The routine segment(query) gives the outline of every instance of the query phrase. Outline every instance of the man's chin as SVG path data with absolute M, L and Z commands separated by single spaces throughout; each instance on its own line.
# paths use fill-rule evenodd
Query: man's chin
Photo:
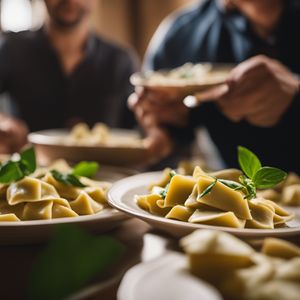
M 68 30 L 76 27 L 82 22 L 83 18 L 83 17 L 84 16 L 72 19 L 57 18 L 53 18 L 53 20 L 56 26 L 62 29 Z

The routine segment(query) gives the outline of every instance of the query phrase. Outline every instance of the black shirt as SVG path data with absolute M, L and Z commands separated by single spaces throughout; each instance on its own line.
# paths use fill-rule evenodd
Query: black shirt
M 247 19 L 240 12 L 225 13 L 218 5 L 216 0 L 206 0 L 182 12 L 173 14 L 162 25 L 151 43 L 145 65 L 146 69 L 165 69 L 177 67 L 187 62 L 223 62 L 238 63 L 254 55 L 263 54 L 276 58 L 294 72 L 300 75 L 300 1 L 286 0 L 284 12 L 277 30 L 269 41 L 263 41 L 254 34 Z M 253 126 L 246 122 L 233 123 L 222 114 L 213 103 L 205 104 L 191 112 L 191 126 L 184 131 L 179 131 L 182 137 L 188 137 L 196 126 L 205 126 L 227 165 L 231 167 L 237 167 L 236 149 L 239 144 L 254 150 L 262 160 L 263 164 L 280 167 L 286 170 L 300 172 L 300 143 L 298 139 L 300 126 L 300 98 L 298 94 L 289 109 L 277 125 L 271 128 L 261 128 Z
M 9 33 L 2 37 L 0 48 L 0 92 L 8 92 L 11 99 L 17 108 L 18 114 L 28 125 L 31 131 L 52 128 L 61 128 L 74 121 L 84 121 L 91 125 L 99 121 L 103 122 L 113 127 L 131 127 L 134 123 L 134 118 L 127 108 L 126 103 L 127 98 L 132 90 L 129 81 L 129 77 L 136 69 L 136 64 L 132 55 L 127 51 L 91 33 L 86 44 L 84 58 L 69 76 L 64 73 L 57 53 L 52 47 L 44 30 L 30 31 L 18 33 Z

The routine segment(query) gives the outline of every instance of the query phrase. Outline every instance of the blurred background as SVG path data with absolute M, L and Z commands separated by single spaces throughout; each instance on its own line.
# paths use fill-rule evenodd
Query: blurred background
M 134 48 L 140 57 L 142 59 L 149 41 L 155 30 L 164 17 L 174 10 L 184 5 L 194 2 L 193 0 L 104 0 L 98 0 L 97 8 L 91 21 L 96 31 L 102 34 L 106 37 L 120 44 Z M 46 12 L 43 0 L 0 0 L 1 6 L 1 20 L 0 22 L 2 31 L 19 31 L 31 29 L 36 29 L 42 26 L 46 16 Z
M 98 4 L 91 21 L 94 29 L 108 39 L 124 46 L 133 48 L 139 57 L 140 61 L 142 61 L 149 42 L 158 25 L 169 13 L 182 6 L 196 1 L 192 0 L 102 0 L 98 0 Z M 0 30 L 3 32 L 10 31 L 17 32 L 25 30 L 34 30 L 40 28 L 43 24 L 47 15 L 45 5 L 43 0 L 0 0 Z M 3 94 L 0 97 L 0 111 L 9 113 L 14 110 L 9 100 L 7 95 Z

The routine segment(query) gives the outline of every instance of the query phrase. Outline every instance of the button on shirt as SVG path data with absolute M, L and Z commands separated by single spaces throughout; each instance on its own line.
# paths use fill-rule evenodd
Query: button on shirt
M 296 74 L 300 74 L 300 1 L 286 0 L 284 11 L 277 29 L 269 39 L 265 40 L 260 39 L 252 30 L 248 20 L 238 11 L 228 13 L 219 8 L 217 0 L 205 0 L 181 12 L 173 14 L 161 26 L 151 42 L 145 62 L 145 69 L 168 69 L 177 67 L 187 62 L 197 63 L 202 62 L 216 62 L 239 63 L 258 54 L 264 54 L 277 59 Z M 288 171 L 295 171 L 300 173 L 300 144 L 298 140 L 298 133 L 300 126 L 300 98 L 298 94 L 289 109 L 278 124 L 271 128 L 259 128 L 244 121 L 237 123 L 233 123 L 222 114 L 214 104 L 208 103 L 191 111 L 190 126 L 184 130 L 174 130 L 173 135 L 183 143 L 188 143 L 192 139 L 195 126 L 205 126 L 227 165 L 231 167 L 237 167 L 236 149 L 239 144 L 248 147 L 257 153 L 264 165 L 270 165 L 280 167 Z
M 134 57 L 128 51 L 105 40 L 91 32 L 85 47 L 85 56 L 70 75 L 66 75 L 63 70 L 57 52 L 52 48 L 44 29 L 33 32 L 9 33 L 2 37 L 0 48 L 0 92 L 7 92 L 11 100 L 17 109 L 18 116 L 26 122 L 32 131 L 53 128 L 61 128 L 75 121 L 82 121 L 91 125 L 97 122 L 102 122 L 114 127 L 131 127 L 134 123 L 134 118 L 127 108 L 126 101 L 132 90 L 129 81 L 129 77 L 136 69 L 136 63 Z

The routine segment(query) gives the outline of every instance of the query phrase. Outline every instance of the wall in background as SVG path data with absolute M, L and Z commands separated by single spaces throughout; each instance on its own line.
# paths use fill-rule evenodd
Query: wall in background
M 124 45 L 133 47 L 142 59 L 149 42 L 155 30 L 160 23 L 168 14 L 182 6 L 198 0 L 98 0 L 97 6 L 92 18 L 92 22 L 98 32 L 108 38 Z M 18 31 L 32 29 L 40 27 L 44 22 L 46 15 L 44 4 L 44 0 L 0 0 L 0 21 L 1 29 L 5 31 Z
M 149 42 L 155 30 L 160 23 L 169 13 L 182 6 L 196 1 L 193 0 L 99 0 L 98 6 L 93 19 L 97 31 L 107 37 L 122 44 L 131 46 L 136 49 L 141 58 L 142 58 Z

